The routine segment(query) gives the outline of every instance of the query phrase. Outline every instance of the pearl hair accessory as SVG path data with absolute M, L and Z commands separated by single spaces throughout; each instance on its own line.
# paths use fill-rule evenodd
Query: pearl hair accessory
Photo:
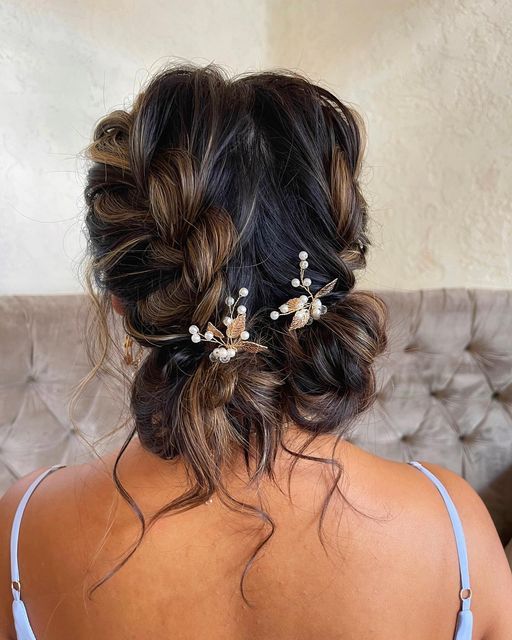
M 239 291 L 239 296 L 236 300 L 231 296 L 226 297 L 225 301 L 230 313 L 223 318 L 223 322 L 226 327 L 226 336 L 210 322 L 208 322 L 207 331 L 203 334 L 200 333 L 199 329 L 195 324 L 189 327 L 192 342 L 197 343 L 203 340 L 221 345 L 213 349 L 209 356 L 211 361 L 219 361 L 223 363 L 227 363 L 236 355 L 237 351 L 257 352 L 267 350 L 266 346 L 247 340 L 250 336 L 249 332 L 245 330 L 246 316 L 246 307 L 243 305 L 238 305 L 239 299 L 247 296 L 249 292 L 247 288 L 243 287 Z M 233 318 L 235 306 L 237 312 L 237 316 Z
M 271 320 L 277 320 L 279 316 L 294 313 L 293 319 L 289 327 L 289 331 L 295 330 L 303 327 L 307 324 L 311 324 L 316 319 L 327 312 L 327 307 L 323 305 L 320 298 L 332 292 L 337 282 L 337 278 L 328 283 L 314 294 L 310 291 L 311 279 L 304 276 L 305 270 L 309 265 L 307 261 L 308 255 L 306 251 L 301 251 L 299 254 L 300 278 L 294 278 L 290 281 L 293 287 L 300 287 L 306 290 L 309 295 L 304 295 L 290 299 L 279 307 L 279 311 L 273 310 L 270 314 Z

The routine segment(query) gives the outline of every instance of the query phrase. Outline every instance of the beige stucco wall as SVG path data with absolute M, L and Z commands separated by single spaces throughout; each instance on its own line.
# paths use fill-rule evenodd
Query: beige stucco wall
M 510 144 L 512 131 L 512 3 L 487 0 L 446 1 L 442 0 L 355 0 L 285 3 L 277 1 L 269 35 L 270 57 L 283 66 L 304 68 L 313 78 L 323 79 L 329 88 L 361 110 L 367 122 L 369 136 L 365 185 L 372 206 L 374 247 L 367 272 L 359 283 L 386 288 L 408 288 L 454 286 L 512 287 L 512 153 Z
M 66 0 L 4 0 L 0 5 L 0 85 L 3 89 L 0 106 L 0 293 L 64 293 L 82 290 L 76 275 L 85 243 L 81 236 L 82 212 L 83 159 L 78 155 L 88 142 L 95 122 L 106 112 L 129 104 L 150 73 L 164 65 L 166 60 L 183 58 L 200 64 L 217 61 L 233 73 L 266 65 L 266 4 L 250 0 L 226 0 L 222 2 L 165 0 L 141 2 L 115 0 L 70 2 Z
M 216 61 L 234 72 L 272 67 L 290 67 L 304 72 L 359 108 L 367 123 L 369 139 L 364 184 L 371 207 L 374 247 L 360 285 L 381 288 L 408 288 L 454 286 L 512 287 L 512 156 L 510 145 L 512 58 L 512 1 L 373 0 L 283 0 L 206 2 L 95 2 L 69 3 L 64 0 L 41 4 L 34 2 L 7 1 L 0 6 L 0 79 L 4 90 L 0 108 L 0 224 L 0 293 L 44 293 L 79 291 L 76 273 L 84 242 L 80 239 L 82 167 L 78 154 L 89 138 L 94 121 L 107 111 L 129 101 L 150 71 L 176 56 L 202 63 Z

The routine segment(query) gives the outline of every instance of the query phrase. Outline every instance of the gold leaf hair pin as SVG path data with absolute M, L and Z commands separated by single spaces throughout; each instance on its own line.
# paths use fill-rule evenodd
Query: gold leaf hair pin
M 219 347 L 215 347 L 209 356 L 211 361 L 219 361 L 223 363 L 227 363 L 235 356 L 238 351 L 257 352 L 269 349 L 265 346 L 248 340 L 250 336 L 249 332 L 245 329 L 246 321 L 246 306 L 240 305 L 236 308 L 237 314 L 234 318 L 234 309 L 237 305 L 240 299 L 247 296 L 249 292 L 247 288 L 243 287 L 239 291 L 239 296 L 236 300 L 230 295 L 224 300 L 229 309 L 229 314 L 223 318 L 223 322 L 226 327 L 226 336 L 210 322 L 208 322 L 207 329 L 204 334 L 200 333 L 199 329 L 195 324 L 189 327 L 192 342 L 197 343 L 202 340 L 220 345 Z
M 282 315 L 295 314 L 289 327 L 289 331 L 295 330 L 303 327 L 307 324 L 311 324 L 316 319 L 327 312 L 327 308 L 322 302 L 320 298 L 332 292 L 337 282 L 337 278 L 328 283 L 314 294 L 310 291 L 311 279 L 304 276 L 305 270 L 309 265 L 307 261 L 308 255 L 306 251 L 301 251 L 299 254 L 300 278 L 294 278 L 290 281 L 293 287 L 300 287 L 306 290 L 308 295 L 304 294 L 290 299 L 279 307 L 279 311 L 273 310 L 270 314 L 271 320 L 276 320 Z

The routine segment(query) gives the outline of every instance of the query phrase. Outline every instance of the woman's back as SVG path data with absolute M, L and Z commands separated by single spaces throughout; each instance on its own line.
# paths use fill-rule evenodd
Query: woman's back
M 246 576 L 245 594 L 253 609 L 243 602 L 239 586 L 242 570 L 268 525 L 225 508 L 214 495 L 210 504 L 158 521 L 126 565 L 95 592 L 92 602 L 84 595 L 86 587 L 110 570 L 136 539 L 139 530 L 132 510 L 119 498 L 108 472 L 114 457 L 105 458 L 106 471 L 97 463 L 60 469 L 45 479 L 27 505 L 20 532 L 19 561 L 22 596 L 37 640 L 103 638 L 239 640 L 341 638 L 453 639 L 457 614 L 461 606 L 459 566 L 453 530 L 446 507 L 434 485 L 412 466 L 386 461 L 343 442 L 339 456 L 345 470 L 341 487 L 352 509 L 336 493 L 324 520 L 327 555 L 318 538 L 318 513 L 331 478 L 317 463 L 301 461 L 292 475 L 291 502 L 286 494 L 287 461 L 284 457 L 275 465 L 282 492 L 269 482 L 260 487 L 263 508 L 274 520 L 276 532 Z M 512 594 L 512 580 L 499 541 L 488 515 L 475 493 L 460 478 L 438 467 L 427 465 L 444 481 L 459 511 L 467 542 L 474 621 L 473 638 L 507 638 L 505 631 L 483 636 L 494 617 L 496 624 L 512 625 L 511 615 L 500 607 L 500 599 Z M 120 466 L 120 479 L 147 516 L 183 491 L 186 482 L 181 464 L 165 462 L 144 451 L 136 440 L 131 443 Z M 2 500 L 2 638 L 13 639 L 12 621 L 7 526 L 29 477 Z M 227 483 L 234 496 L 254 502 L 255 493 L 233 474 Z M 314 455 L 327 453 L 326 442 L 318 444 Z

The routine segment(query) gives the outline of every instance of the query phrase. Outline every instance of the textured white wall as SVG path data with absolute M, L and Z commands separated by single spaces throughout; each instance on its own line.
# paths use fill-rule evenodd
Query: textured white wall
M 276 20 L 270 20 L 270 58 L 283 66 L 301 68 L 362 111 L 368 126 L 368 148 L 365 181 L 373 219 L 372 234 L 377 246 L 373 248 L 366 273 L 359 284 L 383 288 L 407 288 L 457 286 L 512 287 L 512 153 L 511 149 L 512 109 L 512 1 L 487 0 L 324 0 L 313 3 L 303 0 L 287 3 L 271 0 Z
M 183 58 L 203 65 L 215 60 L 234 73 L 265 67 L 266 7 L 264 3 L 239 0 L 181 2 L 177 0 L 134 2 L 130 0 L 69 2 L 65 0 L 4 0 L 0 5 L 0 82 L 2 89 L 0 114 L 0 293 L 63 293 L 81 291 L 76 272 L 86 244 L 81 236 L 83 203 L 82 198 L 84 160 L 79 155 L 90 139 L 94 123 L 106 112 L 129 104 L 149 75 L 165 64 L 166 60 Z
M 512 244 L 510 124 L 512 120 L 512 3 L 489 0 L 444 1 L 440 0 L 294 0 L 196 2 L 81 2 L 4 1 L 0 7 L 0 78 L 3 90 L 0 106 L 0 223 L 0 293 L 61 293 L 81 290 L 76 274 L 84 243 L 81 237 L 82 160 L 78 155 L 89 139 L 94 122 L 104 113 L 129 102 L 147 76 L 169 58 L 221 63 L 234 73 L 268 67 L 290 67 L 305 72 L 357 107 L 365 115 L 369 136 L 365 185 L 372 212 L 372 234 L 375 244 L 362 285 L 381 288 L 405 288 L 455 286 L 512 287 Z

